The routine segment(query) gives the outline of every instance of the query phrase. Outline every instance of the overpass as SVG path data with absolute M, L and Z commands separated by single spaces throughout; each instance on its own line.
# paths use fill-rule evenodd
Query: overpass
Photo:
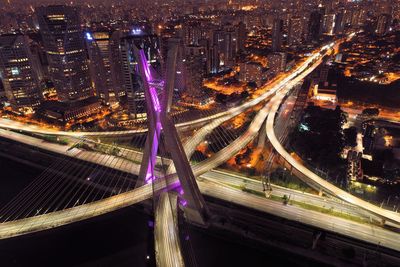
M 282 145 L 279 141 L 275 133 L 274 126 L 279 107 L 287 94 L 284 92 L 280 92 L 273 97 L 270 102 L 271 106 L 267 120 L 265 131 L 267 132 L 267 136 L 273 147 L 282 158 L 295 170 L 299 172 L 298 177 L 310 186 L 319 191 L 321 190 L 331 195 L 358 207 L 367 211 L 383 219 L 396 224 L 400 224 L 400 214 L 379 207 L 352 195 L 330 183 L 321 177 L 314 173 L 291 156 L 287 150 Z
M 152 197 L 153 190 L 158 193 L 162 191 L 166 188 L 175 188 L 178 184 L 178 180 L 176 175 L 167 176 L 168 184 L 165 179 L 160 179 L 153 183 L 153 188 L 149 185 L 144 185 L 129 192 L 127 192 L 105 199 L 64 210 L 5 223 L 0 225 L 0 237 L 5 238 L 52 228 L 66 224 L 96 216 L 121 208 L 131 205 Z M 271 107 L 275 107 L 274 101 L 265 105 L 256 116 L 247 131 L 231 144 L 217 153 L 211 158 L 194 166 L 193 171 L 196 177 L 203 174 L 209 170 L 217 167 L 238 152 L 250 142 L 258 133 L 261 128 L 263 123 L 270 112 Z M 230 111 L 224 115 L 238 114 L 268 98 L 276 94 L 278 96 L 285 95 L 291 87 L 302 79 L 316 67 L 320 62 L 318 61 L 311 65 L 310 64 L 322 55 L 317 53 L 309 59 L 300 67 L 290 75 L 290 79 L 284 79 L 271 90 L 267 92 L 261 97 L 252 100 Z M 240 202 L 240 204 L 253 208 L 257 205 L 249 201 L 255 201 L 253 198 L 242 192 L 224 187 L 212 185 L 208 182 L 198 181 L 202 193 L 208 194 L 213 196 L 217 195 L 228 201 L 239 202 L 231 197 L 240 193 L 243 197 L 237 198 L 246 202 Z M 190 153 L 195 147 L 196 142 L 206 136 L 207 130 L 203 130 L 198 136 L 193 143 L 185 147 L 185 152 Z M 81 153 L 78 151 L 71 151 L 76 156 Z M 131 168 L 127 162 L 124 168 L 128 169 Z M 257 203 L 261 203 L 267 201 L 257 199 Z M 139 171 L 137 167 L 132 172 L 134 173 Z M 214 124 L 209 130 L 219 124 Z M 255 207 L 262 210 L 262 206 Z M 290 216 L 286 214 L 280 214 L 283 216 Z

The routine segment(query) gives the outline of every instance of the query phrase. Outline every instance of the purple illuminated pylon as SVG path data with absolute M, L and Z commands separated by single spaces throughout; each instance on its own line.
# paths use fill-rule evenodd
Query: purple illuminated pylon
M 179 179 L 168 184 L 168 188 L 175 188 L 179 194 L 179 203 L 184 209 L 186 219 L 200 225 L 206 225 L 209 212 L 196 182 L 196 178 L 194 175 L 188 159 L 184 151 L 184 147 L 179 139 L 178 132 L 170 115 L 176 70 L 176 59 L 178 51 L 178 42 L 172 42 L 172 46 L 168 53 L 167 64 L 167 70 L 165 83 L 153 80 L 152 74 L 144 52 L 136 48 L 134 52 L 138 63 L 138 69 L 142 78 L 144 91 L 146 102 L 148 125 L 148 133 L 142 162 L 139 177 L 139 187 L 142 182 L 152 183 L 157 178 L 154 174 L 158 148 L 160 141 L 161 130 L 164 132 L 164 146 L 169 152 L 176 169 L 176 174 Z M 159 99 L 157 89 L 160 84 L 164 84 L 162 97 L 162 104 Z
M 155 124 L 156 128 L 154 133 L 152 146 L 148 165 L 145 180 L 146 183 L 150 183 L 156 179 L 156 177 L 154 174 L 154 170 L 156 163 L 157 152 L 158 148 L 160 135 L 161 133 L 162 127 L 160 119 L 161 107 L 158 97 L 156 88 L 152 86 L 148 89 L 151 97 L 152 107 L 154 110 L 156 115 L 155 118 L 156 119 Z M 140 51 L 140 56 L 139 60 L 141 60 L 143 67 L 144 65 L 144 70 L 146 78 L 149 85 L 152 80 L 152 77 L 149 65 L 147 61 L 143 50 Z

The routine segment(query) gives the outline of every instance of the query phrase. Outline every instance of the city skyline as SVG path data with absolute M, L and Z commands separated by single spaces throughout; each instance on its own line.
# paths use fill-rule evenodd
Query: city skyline
M 400 264 L 400 52 L 400 1 L 295 0 L 147 1 L 15 1 L 0 3 L 0 169 L 0 266 L 265 266 L 376 266 L 396 266 Z

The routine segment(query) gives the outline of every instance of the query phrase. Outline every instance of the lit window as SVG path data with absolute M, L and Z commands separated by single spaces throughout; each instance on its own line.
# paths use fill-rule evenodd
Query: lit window
M 13 67 L 11 70 L 12 75 L 15 76 L 19 75 L 20 73 L 19 69 L 17 67 Z

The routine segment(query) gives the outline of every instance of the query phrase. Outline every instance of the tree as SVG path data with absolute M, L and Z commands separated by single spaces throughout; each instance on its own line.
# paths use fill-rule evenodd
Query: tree
M 252 81 L 251 81 L 247 83 L 247 86 L 254 89 L 258 87 L 257 86 L 256 82 Z
M 342 125 L 346 120 L 344 114 L 340 108 L 334 109 L 336 110 L 323 109 L 317 106 L 308 106 L 305 110 L 301 124 L 307 125 L 307 130 L 302 130 L 298 129 L 294 131 L 290 139 L 292 145 L 299 154 L 305 159 L 322 168 L 327 169 L 340 167 L 342 164 L 340 155 L 344 146 L 344 140 L 342 130 Z
M 343 131 L 344 135 L 345 144 L 346 146 L 355 147 L 357 144 L 357 128 L 355 127 L 352 127 L 348 128 Z
M 363 115 L 372 116 L 370 117 L 377 116 L 379 115 L 379 109 L 377 108 L 367 108 L 363 110 L 362 113 Z

